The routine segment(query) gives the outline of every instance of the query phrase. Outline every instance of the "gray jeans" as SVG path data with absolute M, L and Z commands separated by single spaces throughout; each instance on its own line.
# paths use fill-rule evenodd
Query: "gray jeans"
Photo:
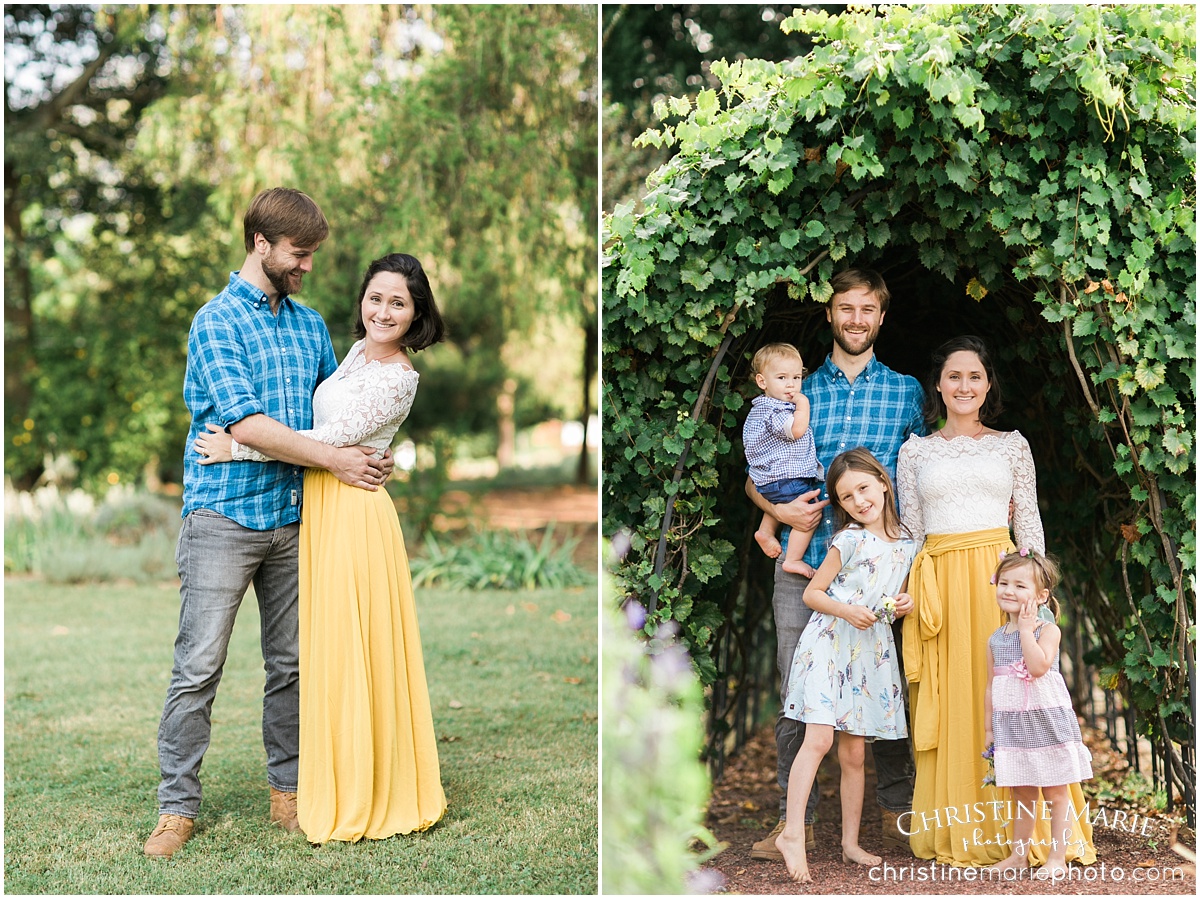
M 802 600 L 803 593 L 809 582 L 808 578 L 783 571 L 781 558 L 776 563 L 772 602 L 777 639 L 777 665 L 781 681 L 781 703 L 786 695 L 793 656 L 803 630 L 813 612 Z M 914 772 L 909 739 L 893 740 L 878 739 L 869 743 L 874 759 L 877 782 L 877 802 L 883 808 L 896 812 L 911 810 Z M 778 782 L 782 792 L 780 803 L 780 817 L 785 818 L 789 774 L 796 755 L 803 742 L 805 731 L 805 723 L 784 716 L 781 711 L 776 721 L 777 765 Z M 813 823 L 820 791 L 814 788 L 810 792 L 805 814 L 806 823 Z M 898 657 L 900 652 L 900 621 L 893 625 Z
M 199 770 L 210 741 L 212 704 L 221 678 L 236 615 L 249 584 L 253 583 L 261 617 L 261 645 L 266 673 L 262 724 L 269 785 L 289 793 L 297 789 L 299 732 L 298 615 L 298 523 L 267 531 L 250 530 L 210 510 L 195 510 L 182 523 L 176 556 L 181 581 L 179 630 L 174 649 L 174 664 L 158 733 L 158 748 L 162 779 L 158 791 L 160 813 L 196 818 L 201 800 Z

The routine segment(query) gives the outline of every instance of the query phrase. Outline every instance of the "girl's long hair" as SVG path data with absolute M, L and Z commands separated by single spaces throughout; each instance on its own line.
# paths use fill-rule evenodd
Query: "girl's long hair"
M 839 454 L 830 465 L 826 475 L 827 494 L 833 505 L 835 520 L 835 532 L 840 531 L 853 524 L 857 523 L 841 503 L 836 492 L 837 484 L 843 475 L 851 471 L 873 475 L 885 485 L 888 497 L 883 513 L 885 531 L 890 537 L 912 536 L 901 520 L 897 510 L 895 489 L 888 472 L 872 453 L 864 447 L 858 447 Z

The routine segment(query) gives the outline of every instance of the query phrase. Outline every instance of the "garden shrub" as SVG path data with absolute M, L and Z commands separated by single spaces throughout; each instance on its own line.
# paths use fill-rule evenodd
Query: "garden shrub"
M 409 559 L 414 585 L 478 590 L 482 589 L 527 590 L 543 588 L 552 589 L 581 586 L 590 580 L 589 575 L 575 564 L 572 555 L 579 540 L 570 538 L 555 546 L 554 527 L 551 523 L 537 541 L 524 531 L 478 531 L 461 540 L 438 539 L 432 531 L 427 532 L 420 554 Z
M 699 865 L 717 848 L 715 839 L 702 825 L 710 789 L 707 771 L 698 759 L 703 740 L 703 702 L 701 686 L 690 665 L 685 647 L 671 637 L 672 624 L 661 630 L 658 637 L 648 641 L 635 634 L 643 624 L 645 610 L 634 602 L 623 612 L 606 608 L 603 624 L 603 757 L 604 761 L 602 847 L 604 893 L 630 895 L 697 893 L 716 886 L 700 873 Z M 697 842 L 708 851 L 696 852 L 692 845 Z
M 126 580 L 147 584 L 176 578 L 174 552 L 180 524 L 180 506 L 178 501 L 142 491 L 120 488 L 111 489 L 100 504 L 83 491 L 62 492 L 50 486 L 31 493 L 6 492 L 5 539 L 5 572 L 37 574 L 49 583 L 96 583 Z

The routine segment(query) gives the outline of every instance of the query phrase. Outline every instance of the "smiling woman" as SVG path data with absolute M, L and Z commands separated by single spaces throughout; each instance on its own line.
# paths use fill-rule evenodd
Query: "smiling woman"
M 361 320 L 365 328 L 364 355 L 368 361 L 382 361 L 400 355 L 407 361 L 403 339 L 414 318 L 414 310 L 406 279 L 403 275 L 389 272 L 382 272 L 372 279 L 361 303 Z
M 364 355 L 368 361 L 377 361 L 402 354 L 407 360 L 407 348 L 417 349 L 445 339 L 445 327 L 441 314 L 433 298 L 432 289 L 424 269 L 416 258 L 408 254 L 394 253 L 372 262 L 365 273 L 359 296 L 359 313 L 353 329 L 354 336 L 364 342 Z
M 304 517 L 300 526 L 299 572 L 300 756 L 296 819 L 311 843 L 383 838 L 428 829 L 440 819 L 446 808 L 406 549 L 394 506 L 385 490 L 369 491 L 345 484 L 329 471 L 311 468 L 304 476 Z M 371 262 L 360 287 L 356 342 L 331 378 L 320 383 L 313 398 L 314 428 L 302 433 L 326 443 L 385 451 L 409 413 L 419 380 L 408 355 L 443 339 L 444 325 L 423 268 L 416 258 L 397 252 Z M 267 462 L 270 458 L 221 434 L 210 434 L 196 443 L 208 456 L 205 464 L 234 461 Z
M 984 865 L 1003 861 L 1010 841 L 1003 818 L 959 823 L 938 815 L 938 810 L 954 808 L 1001 808 L 986 803 L 1008 800 L 1007 791 L 984 785 L 986 649 L 988 639 L 1002 619 L 990 581 L 998 556 L 1014 549 L 1009 533 L 1010 518 L 1018 545 L 1045 552 L 1045 539 L 1037 502 L 1035 466 L 1027 441 L 1019 432 L 995 432 L 985 424 L 1001 410 L 1000 393 L 986 345 L 976 337 L 953 337 L 933 352 L 925 417 L 932 426 L 944 415 L 945 425 L 929 437 L 912 437 L 900 450 L 897 473 L 902 518 L 914 537 L 925 542 L 913 565 L 910 586 L 916 609 L 905 619 L 902 646 L 905 674 L 909 682 L 913 748 L 916 771 L 912 806 L 915 820 L 934 822 L 910 835 L 914 855 L 949 864 Z M 1096 857 L 1086 816 L 1074 824 L 1072 859 L 1087 864 Z M 1048 823 L 1040 821 L 1031 858 L 1044 862 L 1050 842 Z M 1076 810 L 1085 807 L 1081 790 L 1076 783 L 1069 794 Z

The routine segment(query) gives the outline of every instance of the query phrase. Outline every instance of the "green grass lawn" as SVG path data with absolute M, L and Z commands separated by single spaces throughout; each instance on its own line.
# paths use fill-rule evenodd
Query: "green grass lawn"
M 597 606 L 595 586 L 566 591 L 490 592 L 418 591 L 417 600 L 448 809 L 444 820 L 424 834 L 317 847 L 268 825 L 268 798 L 261 733 L 262 662 L 259 650 L 257 608 L 251 596 L 242 605 L 213 714 L 213 739 L 202 769 L 204 799 L 194 839 L 169 862 L 145 858 L 140 848 L 157 820 L 157 728 L 169 675 L 178 609 L 176 587 L 50 586 L 39 580 L 9 578 L 5 584 L 5 815 L 5 893 L 104 894 L 351 894 L 594 894 L 597 889 Z

